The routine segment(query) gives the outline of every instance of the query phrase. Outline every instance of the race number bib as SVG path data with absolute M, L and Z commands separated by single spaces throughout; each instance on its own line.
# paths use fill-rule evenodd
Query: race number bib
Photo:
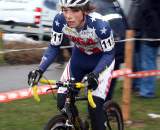
M 113 37 L 113 34 L 111 34 L 109 38 L 102 40 L 101 41 L 101 46 L 104 52 L 112 50 L 115 44 Z
M 63 38 L 63 34 L 61 33 L 57 33 L 59 32 L 52 31 L 51 39 L 51 43 L 52 45 L 56 45 L 57 46 L 61 44 Z

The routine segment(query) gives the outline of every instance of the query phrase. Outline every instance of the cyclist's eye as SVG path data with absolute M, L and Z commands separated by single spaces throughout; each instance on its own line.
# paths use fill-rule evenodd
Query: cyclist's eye
M 74 12 L 79 12 L 81 10 L 75 9 L 71 10 Z
M 67 12 L 67 9 L 62 9 L 62 12 Z
M 79 12 L 81 10 L 78 8 L 71 8 L 73 12 Z
M 67 8 L 63 7 L 61 8 L 62 12 L 67 12 L 69 10 Z

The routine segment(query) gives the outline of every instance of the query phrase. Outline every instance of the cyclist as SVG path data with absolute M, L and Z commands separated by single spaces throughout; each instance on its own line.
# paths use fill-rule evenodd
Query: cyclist
M 60 7 L 61 11 L 55 16 L 53 23 L 51 43 L 49 45 L 43 56 L 40 64 L 38 69 L 31 71 L 28 76 L 29 85 L 32 78 L 36 82 L 34 83 L 38 82 L 42 75 L 53 61 L 58 53 L 61 44 L 65 38 L 70 39 L 74 44 L 71 58 L 64 71 L 60 80 L 64 81 L 68 80 L 72 77 L 74 77 L 76 82 L 84 81 L 88 86 L 88 87 L 93 89 L 93 98 L 95 102 L 97 107 L 95 108 L 88 107 L 91 120 L 92 130 L 105 130 L 105 116 L 102 107 L 106 97 L 109 91 L 111 78 L 111 74 L 114 68 L 115 61 L 114 57 L 115 57 L 114 45 L 115 45 L 112 32 L 110 27 L 108 23 L 103 16 L 98 13 L 94 12 L 95 7 L 91 4 L 89 0 L 59 0 Z M 58 108 L 62 109 L 64 105 L 65 97 L 65 88 L 58 88 L 58 98 L 57 96 L 58 103 Z

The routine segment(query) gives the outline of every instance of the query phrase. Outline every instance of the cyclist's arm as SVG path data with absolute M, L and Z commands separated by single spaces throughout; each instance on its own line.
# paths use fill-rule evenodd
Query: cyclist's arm
M 47 50 L 45 52 L 40 63 L 39 68 L 40 70 L 44 72 L 55 59 L 60 49 L 60 46 L 63 41 L 63 36 L 62 29 L 64 25 L 64 23 L 62 15 L 60 13 L 56 15 L 54 19 L 52 28 L 51 41 L 49 45 Z
M 115 49 L 114 47 L 115 43 L 114 41 L 112 32 L 109 26 L 107 26 L 108 31 L 107 31 L 106 35 L 100 36 L 98 37 L 103 38 L 99 41 L 101 42 L 101 46 L 103 50 L 103 55 L 100 60 L 99 62 L 93 71 L 96 75 L 100 75 L 98 74 L 100 73 L 108 67 L 110 66 L 110 65 L 113 61 L 115 57 Z
M 54 60 L 56 57 L 60 49 L 60 47 L 58 46 L 54 46 L 50 44 L 49 44 L 48 48 L 45 52 L 41 60 L 39 67 L 39 69 L 43 71 L 44 72 Z

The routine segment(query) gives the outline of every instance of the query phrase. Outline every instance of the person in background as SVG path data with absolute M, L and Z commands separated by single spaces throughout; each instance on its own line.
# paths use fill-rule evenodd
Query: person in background
M 96 104 L 96 108 L 91 108 L 93 107 L 88 106 L 89 113 L 91 121 L 92 130 L 106 130 L 105 121 L 105 115 L 103 109 L 103 105 L 110 89 L 110 84 L 113 68 L 114 70 L 115 58 L 115 50 L 114 46 L 115 44 L 112 31 L 109 25 L 107 20 L 100 14 L 96 12 L 93 12 L 95 8 L 90 2 L 89 0 L 59 0 L 59 3 L 61 11 L 56 15 L 53 22 L 52 33 L 52 38 L 47 50 L 46 51 L 43 56 L 40 64 L 37 69 L 30 71 L 28 75 L 28 83 L 29 85 L 33 83 L 36 84 L 42 76 L 43 74 L 49 66 L 55 59 L 59 52 L 61 44 L 63 41 L 64 37 L 69 38 L 74 44 L 71 58 L 63 72 L 61 79 L 61 81 L 65 81 L 69 80 L 73 77 L 75 80 L 75 82 L 84 82 L 87 86 L 93 90 L 92 92 L 93 98 Z M 66 97 L 65 93 L 66 89 L 60 87 L 58 90 L 57 101 L 58 108 L 61 110 L 63 109 Z
M 114 70 L 120 69 L 120 65 L 124 62 L 124 41 L 120 41 L 125 39 L 125 33 L 128 26 L 126 16 L 125 16 L 121 7 L 118 1 L 116 0 L 93 0 L 93 1 L 97 8 L 96 7 L 96 11 L 101 13 L 108 21 L 113 31 L 114 38 L 116 42 L 115 47 L 115 65 Z M 115 77 L 111 82 L 110 91 L 107 97 L 107 100 L 110 100 L 112 98 L 113 94 L 117 79 Z
M 142 38 L 148 38 L 155 39 L 160 37 L 160 25 L 159 27 L 160 19 L 160 1 L 158 0 L 153 0 L 155 1 L 149 0 L 132 0 L 132 4 L 129 12 L 128 19 L 130 29 L 136 33 L 137 32 L 141 34 L 139 36 Z M 136 64 L 135 69 L 140 71 L 155 70 L 157 69 L 156 62 L 157 55 L 158 49 L 159 44 L 160 46 L 160 42 L 158 41 L 150 41 L 147 40 L 143 41 L 139 41 L 135 44 L 139 44 L 137 49 L 139 49 L 140 50 L 136 50 L 136 55 L 137 55 L 135 59 Z M 156 81 L 156 77 L 154 76 L 150 77 L 147 77 L 135 80 L 133 85 L 137 85 L 135 86 L 133 86 L 133 90 L 139 90 L 138 93 L 140 97 L 147 98 L 154 98 L 155 96 Z

